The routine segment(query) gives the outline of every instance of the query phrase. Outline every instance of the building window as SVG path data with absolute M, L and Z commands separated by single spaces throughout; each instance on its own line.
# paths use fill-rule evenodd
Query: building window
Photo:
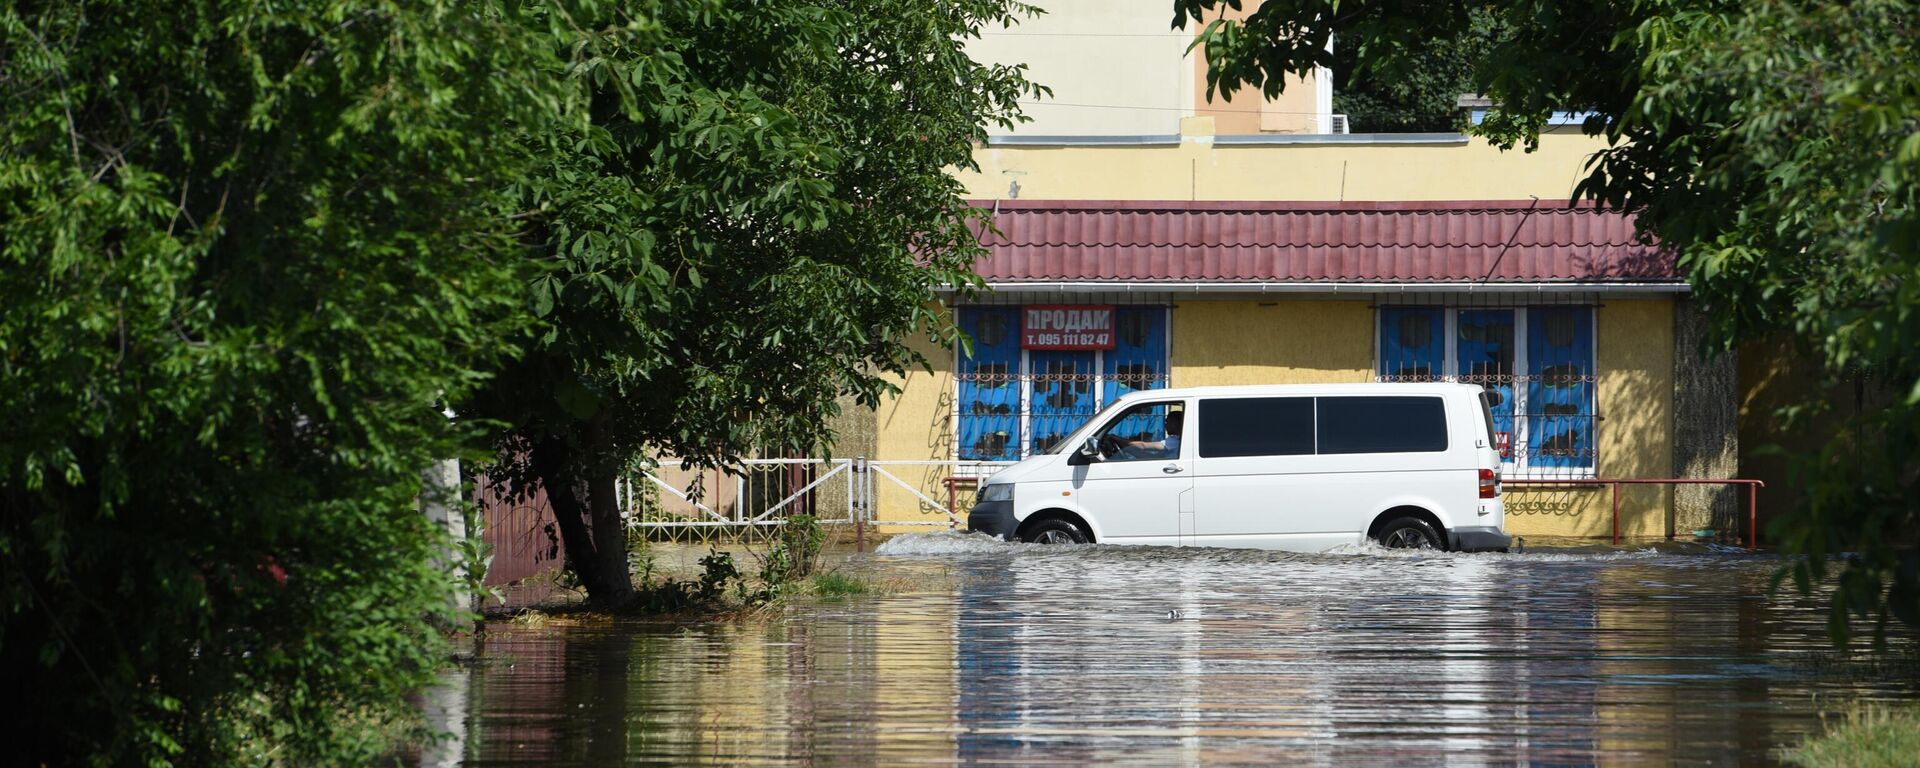
M 1597 377 L 1594 361 L 1594 309 L 1589 305 L 1494 308 L 1388 306 L 1379 308 L 1379 381 L 1451 381 L 1479 384 L 1489 390 L 1495 438 L 1507 472 L 1517 477 L 1595 477 L 1597 446 L 1595 406 Z
M 1167 307 L 1161 306 L 1121 305 L 1010 305 L 1006 306 L 963 306 L 956 309 L 958 324 L 971 340 L 971 352 L 964 346 L 957 350 L 955 415 L 956 455 L 960 460 L 1009 461 L 1050 450 L 1115 398 L 1133 391 L 1167 387 Z

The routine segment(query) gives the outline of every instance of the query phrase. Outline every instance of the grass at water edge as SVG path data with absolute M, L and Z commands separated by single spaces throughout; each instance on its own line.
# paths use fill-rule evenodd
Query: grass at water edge
M 1841 767 L 1920 766 L 1920 705 L 1906 704 L 1856 703 L 1843 713 L 1822 717 L 1827 727 L 1824 734 L 1810 738 L 1798 746 L 1785 750 L 1784 757 L 1789 763 L 1816 768 Z

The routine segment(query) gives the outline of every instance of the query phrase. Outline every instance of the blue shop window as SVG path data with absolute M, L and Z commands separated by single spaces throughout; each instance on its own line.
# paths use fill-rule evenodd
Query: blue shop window
M 1098 410 L 1095 393 L 1096 379 L 1094 375 L 1096 356 L 1093 351 L 1032 351 L 1028 355 L 1032 381 L 1030 424 L 1033 436 L 1032 453 L 1048 452 Z
M 1592 308 L 1586 307 L 1537 307 L 1529 309 L 1528 358 L 1529 373 L 1526 404 L 1528 465 L 1535 467 L 1593 468 L 1596 454 L 1594 399 L 1597 379 L 1594 363 Z
M 961 355 L 956 377 L 958 381 L 957 418 L 958 455 L 963 460 L 1014 460 L 1019 458 L 1021 446 L 1021 359 L 1018 307 L 962 307 L 958 313 L 958 324 L 972 341 L 972 355 Z
M 1116 312 L 1116 347 L 1103 354 L 1103 402 L 1108 402 L 1135 391 L 1167 388 L 1168 384 L 1167 311 L 1162 307 L 1122 306 Z
M 1590 475 L 1596 467 L 1596 372 L 1593 343 L 1594 307 L 1582 305 L 1491 308 L 1458 308 L 1388 305 L 1379 309 L 1377 378 L 1382 381 L 1450 381 L 1477 384 L 1490 391 L 1494 428 L 1503 460 L 1511 469 Z
M 1114 399 L 1134 391 L 1168 387 L 1167 308 L 1160 306 L 1115 306 L 1114 348 L 1100 351 L 1030 350 L 1023 355 L 1020 346 L 1020 306 L 965 306 L 957 308 L 958 324 L 973 341 L 971 354 L 961 353 L 957 366 L 958 392 L 956 417 L 957 456 L 963 460 L 1007 461 L 1051 450 Z
M 1103 352 L 1103 404 L 1132 392 L 1166 388 L 1169 382 L 1166 313 L 1164 307 L 1135 306 L 1118 308 L 1116 319 L 1117 336 L 1114 349 Z M 1164 415 L 1157 417 L 1142 415 L 1129 417 L 1114 433 L 1139 440 L 1159 440 L 1164 438 Z M 1075 427 L 1094 414 L 1088 413 Z
M 1495 433 L 1503 463 L 1514 464 L 1513 440 L 1516 433 L 1516 374 L 1515 311 L 1510 309 L 1459 310 L 1456 319 L 1456 361 L 1453 369 L 1458 381 L 1480 385 L 1490 392 L 1489 402 Z
M 1384 307 L 1379 310 L 1381 348 L 1379 373 L 1384 381 L 1437 381 L 1444 370 L 1445 348 L 1445 327 L 1443 310 L 1436 307 Z

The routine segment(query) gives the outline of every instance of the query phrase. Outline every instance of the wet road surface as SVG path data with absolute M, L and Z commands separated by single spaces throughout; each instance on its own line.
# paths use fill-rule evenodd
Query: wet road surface
M 521 628 L 497 622 L 466 679 L 465 765 L 914 764 L 1514 764 L 1767 763 L 1819 726 L 1818 713 L 1859 697 L 1906 700 L 1920 694 L 1908 648 L 1841 658 L 1829 651 L 1817 602 L 1790 593 L 1768 594 L 1774 559 L 1735 551 L 1540 551 L 1516 555 L 1361 551 L 1321 556 L 1234 550 L 1014 545 L 948 534 L 902 536 L 845 567 L 880 578 L 907 578 L 927 588 L 793 606 L 765 620 L 679 628 L 632 622 Z

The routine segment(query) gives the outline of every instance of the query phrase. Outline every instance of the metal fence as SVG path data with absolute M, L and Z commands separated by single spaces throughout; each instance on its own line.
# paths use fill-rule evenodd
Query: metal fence
M 944 529 L 963 528 L 967 497 L 961 494 L 1012 461 L 875 460 L 859 457 L 838 459 L 753 459 L 723 468 L 695 471 L 681 470 L 677 459 L 660 459 L 654 468 L 636 472 L 619 482 L 620 499 L 630 530 L 649 540 L 694 541 L 738 541 L 765 538 L 794 515 L 809 515 L 822 525 L 862 539 L 873 524 Z
M 676 458 L 660 459 L 655 467 L 631 473 L 616 483 L 616 493 L 630 538 L 687 543 L 738 543 L 765 541 L 793 516 L 810 515 L 833 535 L 863 543 L 875 525 L 951 530 L 964 528 L 966 510 L 979 483 L 1013 461 L 874 460 L 858 457 L 838 459 L 754 459 L 716 470 L 682 471 Z M 476 497 L 485 519 L 484 537 L 494 555 L 486 583 L 500 585 L 559 568 L 563 557 L 560 536 L 544 492 L 537 490 L 523 498 L 512 497 L 483 479 Z
M 544 491 L 537 489 L 524 496 L 517 496 L 483 476 L 476 482 L 475 501 L 483 518 L 482 539 L 491 554 L 484 581 L 489 586 L 505 585 L 560 568 L 563 560 L 560 535 Z

